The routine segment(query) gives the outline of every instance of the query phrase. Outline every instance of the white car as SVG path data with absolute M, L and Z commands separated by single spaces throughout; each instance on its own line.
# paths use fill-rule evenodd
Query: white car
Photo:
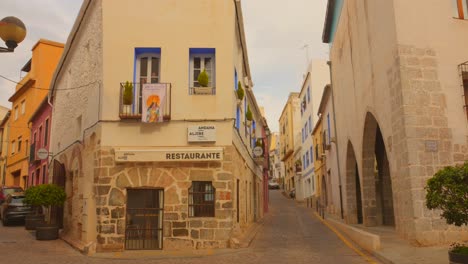
M 280 189 L 280 187 L 278 183 L 274 182 L 269 181 L 271 182 L 268 183 L 269 189 Z

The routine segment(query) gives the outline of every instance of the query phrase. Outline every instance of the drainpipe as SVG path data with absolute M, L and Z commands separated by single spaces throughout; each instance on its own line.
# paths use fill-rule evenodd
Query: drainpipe
M 332 79 L 332 63 L 331 61 L 327 61 L 328 67 L 329 65 L 330 82 L 330 86 L 332 101 L 333 116 L 334 128 L 335 140 L 336 152 L 336 156 L 338 169 L 339 189 L 340 203 L 340 207 L 341 219 L 344 219 L 343 203 L 342 190 L 342 184 L 340 167 L 339 150 L 337 142 L 337 134 L 336 117 L 334 97 L 334 91 Z

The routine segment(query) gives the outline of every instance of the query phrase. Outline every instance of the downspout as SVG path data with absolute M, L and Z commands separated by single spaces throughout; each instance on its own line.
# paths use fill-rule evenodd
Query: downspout
M 329 67 L 330 81 L 330 86 L 332 101 L 333 116 L 334 128 L 335 140 L 336 152 L 336 156 L 338 169 L 339 189 L 340 203 L 340 207 L 341 219 L 344 219 L 343 203 L 342 188 L 341 172 L 340 167 L 339 150 L 337 142 L 337 131 L 336 118 L 335 105 L 334 94 L 333 90 L 334 90 L 333 86 L 332 75 L 332 63 L 333 62 L 329 61 L 327 63 Z

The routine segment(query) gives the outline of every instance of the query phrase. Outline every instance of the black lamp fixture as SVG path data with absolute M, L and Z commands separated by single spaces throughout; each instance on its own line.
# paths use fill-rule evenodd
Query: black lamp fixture
M 3 18 L 0 22 L 0 37 L 5 43 L 7 47 L 0 47 L 0 52 L 13 52 L 16 47 L 23 41 L 26 36 L 26 28 L 23 22 L 19 19 L 12 16 Z

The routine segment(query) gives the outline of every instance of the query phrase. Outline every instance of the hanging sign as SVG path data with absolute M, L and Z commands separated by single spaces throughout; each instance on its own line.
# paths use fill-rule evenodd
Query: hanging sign
M 151 84 L 143 84 L 142 91 L 142 122 L 149 123 L 154 123 L 163 122 L 163 116 L 167 113 L 164 113 L 166 108 L 167 84 L 163 83 L 153 83 Z

